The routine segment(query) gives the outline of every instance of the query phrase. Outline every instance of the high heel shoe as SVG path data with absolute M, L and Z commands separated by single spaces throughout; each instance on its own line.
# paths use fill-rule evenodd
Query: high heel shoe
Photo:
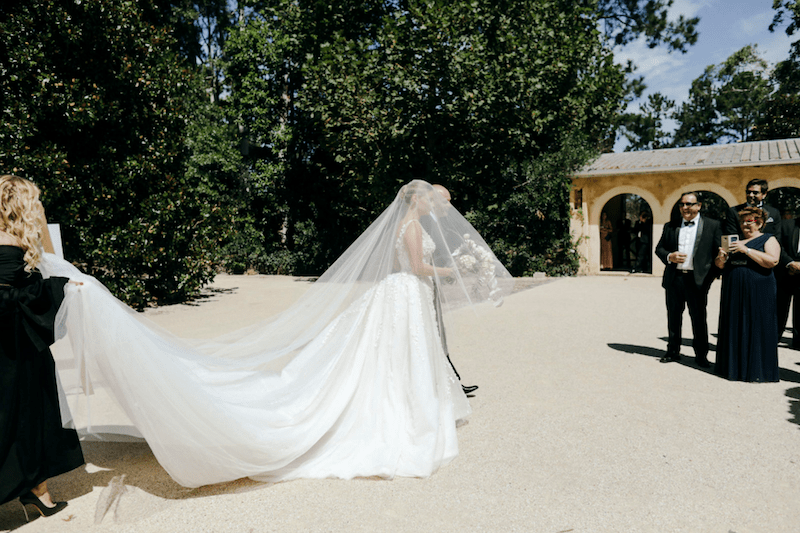
M 36 495 L 31 492 L 29 492 L 20 496 L 19 500 L 23 507 L 27 522 L 29 518 L 26 505 L 33 505 L 43 517 L 49 517 L 63 510 L 69 504 L 66 502 L 53 502 L 56 504 L 52 507 L 46 506 Z

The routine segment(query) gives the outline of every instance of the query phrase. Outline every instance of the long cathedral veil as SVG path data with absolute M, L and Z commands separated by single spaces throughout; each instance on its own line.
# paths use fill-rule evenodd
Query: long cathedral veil
M 347 386 L 330 383 L 345 353 L 365 350 L 360 334 L 370 317 L 354 317 L 354 309 L 371 309 L 359 303 L 370 299 L 389 277 L 403 271 L 398 253 L 401 225 L 415 199 L 424 196 L 433 208 L 418 222 L 436 244 L 435 265 L 444 269 L 418 282 L 436 286 L 444 313 L 466 306 L 500 305 L 513 288 L 513 279 L 472 226 L 429 184 L 418 179 L 402 187 L 392 203 L 295 304 L 276 316 L 210 340 L 179 339 L 118 301 L 100 283 L 55 256 L 47 255 L 40 266 L 44 276 L 63 276 L 85 283 L 81 286 L 69 285 L 56 321 L 57 336 L 69 336 L 73 357 L 56 359 L 68 395 L 79 391 L 88 398 L 87 427 L 96 423 L 91 414 L 92 396 L 113 397 L 147 440 L 160 462 L 177 481 L 189 487 L 248 476 L 266 479 L 290 479 L 292 467 L 316 449 L 332 427 L 342 423 L 330 406 L 351 401 L 339 392 Z M 204 464 L 202 473 L 174 460 L 175 454 L 199 454 Z M 455 417 L 467 412 L 466 399 L 455 399 Z M 433 357 L 436 368 L 443 364 L 444 357 Z M 297 450 L 281 454 L 274 451 L 290 447 Z M 323 424 L 308 420 L 331 417 Z M 428 342 L 424 350 L 441 349 Z

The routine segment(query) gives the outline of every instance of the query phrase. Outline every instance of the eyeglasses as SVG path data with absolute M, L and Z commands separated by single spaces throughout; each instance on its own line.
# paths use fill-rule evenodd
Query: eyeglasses
M 742 219 L 741 224 L 748 224 L 748 225 L 752 224 L 756 224 L 760 223 L 760 220 L 749 219 L 747 220 L 743 220 Z
M 681 207 L 691 207 L 699 204 L 699 202 L 689 203 L 691 202 L 683 202 L 678 204 L 680 208 Z

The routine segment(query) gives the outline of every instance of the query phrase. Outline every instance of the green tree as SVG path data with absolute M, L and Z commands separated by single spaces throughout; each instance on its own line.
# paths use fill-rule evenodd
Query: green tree
M 773 9 L 776 11 L 774 15 L 773 20 L 769 27 L 769 31 L 773 32 L 785 22 L 788 20 L 788 25 L 785 30 L 787 36 L 793 36 L 800 28 L 800 3 L 796 0 L 773 0 Z M 792 43 L 791 55 L 796 58 L 800 52 L 800 40 Z
M 716 94 L 716 107 L 721 117 L 720 125 L 725 136 L 735 141 L 745 141 L 750 140 L 753 127 L 763 111 L 764 103 L 772 91 L 767 63 L 757 53 L 756 45 L 743 47 L 732 55 L 718 68 L 717 77 L 719 84 Z
M 675 105 L 674 101 L 667 98 L 660 93 L 649 94 L 647 102 L 640 104 L 640 109 L 638 113 L 630 113 L 624 114 L 621 122 L 623 134 L 630 143 L 625 151 L 638 150 L 649 150 L 667 147 L 671 144 L 671 135 L 663 129 L 663 121 L 671 116 Z
M 569 232 L 570 210 L 569 197 L 573 175 L 597 154 L 585 137 L 577 132 L 564 140 L 558 149 L 506 169 L 503 178 L 514 186 L 502 199 L 502 203 L 492 204 L 468 212 L 467 217 L 474 226 L 480 229 L 492 249 L 514 275 L 530 276 L 537 272 L 545 272 L 549 275 L 571 275 L 576 273 L 579 257 Z
M 698 17 L 688 19 L 681 15 L 674 21 L 669 21 L 669 9 L 674 5 L 674 0 L 601 0 L 594 2 L 584 2 L 593 7 L 597 13 L 606 34 L 617 45 L 624 45 L 643 35 L 647 44 L 651 49 L 663 44 L 670 50 L 685 53 L 690 46 L 696 43 L 698 35 L 695 27 L 699 21 Z
M 761 140 L 791 138 L 800 136 L 800 40 L 796 40 L 792 44 L 789 57 L 777 64 L 772 73 L 772 80 L 776 90 L 765 103 L 762 115 L 757 122 L 753 136 L 753 140 Z M 773 5 L 776 12 L 772 23 L 769 27 L 770 31 L 775 31 L 788 20 L 788 24 L 785 29 L 786 35 L 793 36 L 800 26 L 800 4 L 794 0 L 774 0 Z
M 721 64 L 709 66 L 702 75 L 693 81 L 689 101 L 681 105 L 675 116 L 679 125 L 675 135 L 674 144 L 678 146 L 712 144 L 723 140 L 738 141 L 747 141 L 752 140 L 756 125 L 764 111 L 764 106 L 772 90 L 767 63 L 758 54 L 756 45 L 747 45 L 733 54 Z
M 706 68 L 704 73 L 693 81 L 689 93 L 689 100 L 681 104 L 673 116 L 678 123 L 673 139 L 673 145 L 678 146 L 712 145 L 716 143 L 721 136 L 721 129 L 718 119 L 718 113 L 715 106 L 714 89 L 715 69 L 713 65 Z
M 589 7 L 570 2 L 409 1 L 396 4 L 311 2 L 301 7 L 292 1 L 258 2 L 227 42 L 228 76 L 232 83 L 231 120 L 239 120 L 256 149 L 250 181 L 255 204 L 261 201 L 263 227 L 270 264 L 298 272 L 317 272 L 334 259 L 392 198 L 400 184 L 417 177 L 445 184 L 453 191 L 459 209 L 468 213 L 503 212 L 507 202 L 518 203 L 520 187 L 530 180 L 530 162 L 549 153 L 560 154 L 580 131 L 589 149 L 597 146 L 609 133 L 623 94 L 624 77 L 598 29 L 596 3 Z M 513 211 L 522 218 L 514 222 L 542 240 L 526 251 L 528 262 L 513 265 L 515 273 L 528 272 L 539 259 L 561 248 L 569 227 L 569 209 L 559 186 L 554 186 L 563 205 L 545 224 L 559 228 L 557 240 L 543 226 L 540 209 Z M 490 242 L 508 241 L 509 226 L 483 224 L 484 218 L 473 215 Z
M 188 154 L 199 152 L 188 144 L 187 127 L 196 120 L 203 87 L 194 75 L 194 65 L 186 61 L 170 26 L 159 26 L 154 23 L 164 12 L 162 5 L 149 2 L 116 2 L 109 0 L 78 2 L 61 0 L 20 2 L 5 5 L 0 12 L 0 93 L 3 115 L 0 131 L 0 161 L 5 171 L 27 176 L 41 185 L 50 220 L 61 223 L 66 256 L 86 271 L 100 278 L 115 294 L 135 306 L 186 298 L 214 275 L 213 249 L 223 235 L 227 222 L 209 190 L 218 186 L 215 182 L 195 183 L 200 162 L 188 162 Z
M 796 94 L 788 94 L 776 93 L 766 102 L 761 116 L 755 125 L 751 140 L 766 140 L 795 138 L 800 137 L 800 97 Z

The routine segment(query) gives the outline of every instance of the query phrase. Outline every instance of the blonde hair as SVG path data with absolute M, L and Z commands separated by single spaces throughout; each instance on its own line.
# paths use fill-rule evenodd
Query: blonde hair
M 410 204 L 415 196 L 426 194 L 431 192 L 433 189 L 431 185 L 421 180 L 414 180 L 400 188 L 399 196 L 404 200 L 406 204 Z
M 0 180 L 0 230 L 10 235 L 16 239 L 19 246 L 25 251 L 24 260 L 26 264 L 24 270 L 29 273 L 37 266 L 41 258 L 42 250 L 42 235 L 43 229 L 41 224 L 44 217 L 44 211 L 39 198 L 40 191 L 37 186 L 28 180 L 14 175 L 1 175 Z

